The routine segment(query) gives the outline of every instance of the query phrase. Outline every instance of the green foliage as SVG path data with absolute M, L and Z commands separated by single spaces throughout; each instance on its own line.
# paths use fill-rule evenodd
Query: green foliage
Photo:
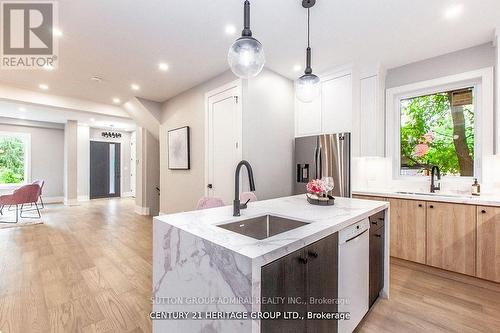
M 5 184 L 16 184 L 24 181 L 24 145 L 22 140 L 14 137 L 0 137 L 0 183 Z
M 439 166 L 443 174 L 460 175 L 460 170 L 458 158 L 454 143 L 453 125 L 453 121 L 451 113 L 450 104 L 447 93 L 439 93 L 437 94 L 417 97 L 401 101 L 401 166 L 412 169 L 420 169 L 419 173 L 429 169 L 433 165 Z M 474 150 L 474 118 L 473 105 L 466 105 L 461 108 L 464 113 L 467 145 L 473 157 Z M 417 144 L 424 144 L 428 146 L 428 152 L 420 156 L 415 151 Z M 425 134 L 430 134 L 434 137 L 430 142 L 425 139 Z

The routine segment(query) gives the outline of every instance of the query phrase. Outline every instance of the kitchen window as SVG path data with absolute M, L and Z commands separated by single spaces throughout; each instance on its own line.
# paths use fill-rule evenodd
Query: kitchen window
M 494 154 L 495 140 L 500 147 L 500 135 L 495 135 L 494 100 L 494 72 L 492 67 L 472 71 L 404 85 L 387 89 L 386 96 L 386 156 L 392 160 L 392 179 L 413 184 L 427 185 L 429 169 L 433 165 L 438 165 L 447 180 L 459 184 L 469 183 L 472 176 L 482 181 L 492 167 L 485 163 L 485 158 Z
M 428 176 L 433 166 L 438 166 L 442 174 L 451 176 L 474 177 L 475 127 L 475 90 L 473 86 L 459 89 L 439 91 L 435 93 L 404 98 L 400 99 L 400 176 Z
M 28 182 L 30 165 L 29 164 L 29 154 L 30 138 L 29 134 L 4 132 L 0 132 L 0 186 L 5 187 L 22 184 Z

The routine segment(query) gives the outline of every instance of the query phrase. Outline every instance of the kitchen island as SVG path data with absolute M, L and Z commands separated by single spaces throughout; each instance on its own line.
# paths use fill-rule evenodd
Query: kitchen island
M 234 218 L 232 206 L 160 216 L 155 218 L 153 233 L 153 320 L 153 332 L 261 332 L 261 321 L 258 317 L 252 320 L 236 317 L 217 319 L 216 316 L 258 312 L 281 301 L 279 297 L 268 297 L 262 294 L 271 281 L 262 281 L 264 267 L 331 236 L 348 227 L 388 209 L 388 203 L 345 198 L 337 198 L 334 206 L 315 206 L 308 203 L 303 195 L 249 203 L 247 209 L 241 211 L 241 216 Z M 247 236 L 220 226 L 232 224 L 243 228 L 250 219 L 258 220 L 270 215 L 279 230 L 269 234 L 272 227 L 269 221 L 264 231 L 246 230 Z M 388 254 L 389 234 L 389 214 L 385 214 L 385 226 L 383 258 L 383 286 L 380 295 L 388 298 L 389 284 Z M 187 316 L 190 320 L 178 320 L 178 316 Z M 334 248 L 335 252 L 324 256 L 336 257 L 337 252 Z M 336 296 L 325 294 L 325 298 Z M 268 235 L 261 236 L 262 231 Z

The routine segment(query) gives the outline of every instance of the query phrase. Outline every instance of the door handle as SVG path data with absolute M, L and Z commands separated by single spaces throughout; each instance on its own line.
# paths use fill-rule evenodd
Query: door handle
M 314 258 L 316 258 L 320 255 L 315 251 L 308 251 L 308 255 Z
M 301 262 L 303 264 L 307 264 L 308 260 L 306 257 L 299 257 L 298 260 L 299 258 L 299 262 Z

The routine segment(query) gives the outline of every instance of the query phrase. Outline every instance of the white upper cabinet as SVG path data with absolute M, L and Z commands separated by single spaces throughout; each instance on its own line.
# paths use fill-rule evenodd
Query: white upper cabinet
M 331 75 L 321 76 L 322 82 L 321 96 L 310 103 L 304 103 L 296 99 L 295 107 L 296 137 L 315 135 L 325 133 L 352 132 L 352 77 L 350 73 L 345 71 L 336 75 Z
M 319 97 L 310 103 L 304 103 L 296 98 L 295 107 L 295 130 L 296 128 L 295 135 L 297 137 L 315 135 L 321 133 L 321 98 Z
M 322 96 L 321 100 L 322 118 L 322 133 L 329 133 L 352 132 L 353 125 L 352 112 L 352 78 L 350 74 L 338 77 L 325 78 L 322 83 Z

